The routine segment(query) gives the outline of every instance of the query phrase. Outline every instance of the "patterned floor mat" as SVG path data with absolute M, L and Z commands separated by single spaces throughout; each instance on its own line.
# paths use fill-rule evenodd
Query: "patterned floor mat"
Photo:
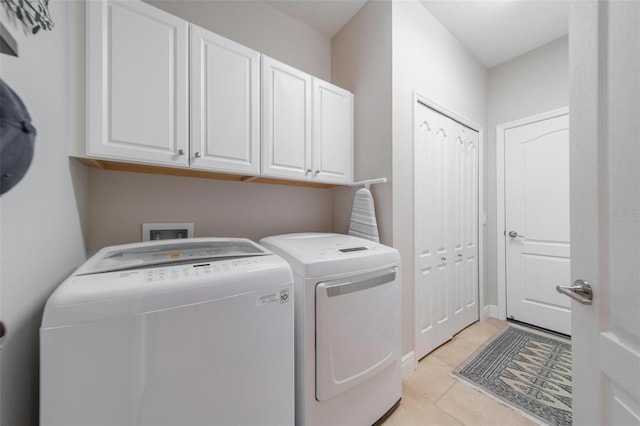
M 572 421 L 571 404 L 572 400 L 571 355 L 571 345 L 570 341 L 557 337 L 510 326 L 486 344 L 453 371 L 452 375 L 461 381 L 481 391 L 502 403 L 545 423 L 557 425 L 570 425 Z

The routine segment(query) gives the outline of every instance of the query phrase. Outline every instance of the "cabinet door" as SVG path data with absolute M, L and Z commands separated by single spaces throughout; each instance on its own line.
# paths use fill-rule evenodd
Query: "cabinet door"
M 190 162 L 192 168 L 209 169 L 230 172 L 260 174 L 260 53 L 191 24 L 191 139 Z
M 187 165 L 188 131 L 188 26 L 187 22 L 140 1 L 126 1 L 104 0 L 87 2 L 87 61 L 88 65 L 87 106 L 87 155 L 91 157 L 165 165 Z
M 314 178 L 325 182 L 338 183 L 351 183 L 353 179 L 353 95 L 349 92 L 330 83 L 314 78 L 313 83 L 313 170 Z
M 262 60 L 262 168 L 262 174 L 268 176 L 303 179 L 310 179 L 312 175 L 311 152 L 311 76 L 296 69 L 263 55 Z

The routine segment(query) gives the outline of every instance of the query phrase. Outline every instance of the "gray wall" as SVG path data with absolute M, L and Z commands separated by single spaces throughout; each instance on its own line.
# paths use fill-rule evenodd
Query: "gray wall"
M 83 81 L 84 58 L 75 56 L 72 50 L 85 48 L 71 26 L 76 2 L 51 2 L 50 8 L 57 24 L 54 31 L 26 37 L 13 24 L 7 24 L 20 44 L 20 59 L 2 55 L 1 77 L 23 97 L 38 130 L 34 162 L 22 183 L 0 199 L 0 310 L 8 331 L 1 346 L 0 421 L 4 426 L 37 424 L 38 360 L 38 331 L 43 305 L 53 289 L 85 258 L 85 247 L 92 252 L 105 245 L 140 240 L 140 223 L 148 221 L 195 221 L 196 235 L 245 236 L 256 239 L 268 234 L 299 231 L 346 231 L 353 190 L 344 188 L 330 190 L 105 171 L 85 168 L 67 157 L 69 143 L 83 136 L 84 118 Z M 496 304 L 495 125 L 568 105 L 568 51 L 565 37 L 487 72 L 433 16 L 416 1 L 370 1 L 332 41 L 262 1 L 149 0 L 154 5 L 296 67 L 355 92 L 356 180 L 386 176 L 390 183 L 373 187 L 382 241 L 400 248 L 403 262 L 402 353 L 412 352 L 414 335 L 412 113 L 413 89 L 485 127 L 485 207 L 487 212 L 485 272 L 486 304 Z M 78 26 L 84 26 L 84 16 L 76 15 Z
M 1 77 L 23 100 L 31 115 L 37 133 L 34 159 L 28 172 L 20 183 L 1 197 L 0 299 L 1 317 L 8 333 L 2 341 L 0 420 L 1 425 L 36 425 L 38 421 L 39 357 L 39 329 L 44 303 L 51 293 L 85 258 L 85 251 L 83 218 L 86 217 L 87 173 L 85 168 L 67 156 L 68 145 L 75 134 L 72 127 L 77 115 L 70 96 L 70 86 L 76 82 L 70 79 L 69 28 L 67 13 L 70 2 L 56 1 L 50 3 L 51 16 L 55 19 L 54 31 L 41 31 L 35 36 L 25 36 L 22 28 L 6 21 L 3 7 L 0 17 L 19 43 L 19 58 L 1 55 Z
M 146 2 L 197 25 L 265 54 L 327 81 L 331 79 L 331 42 L 326 36 L 260 0 L 145 0 Z
M 487 270 L 485 287 L 486 291 L 486 304 L 497 305 L 497 263 L 496 194 L 496 126 L 502 124 L 563 107 L 569 106 L 569 78 L 568 37 L 565 36 L 503 64 L 489 70 L 488 124 L 487 131 L 488 136 L 487 151 L 487 211 L 488 215 L 487 230 L 487 249 L 486 264 Z
M 392 202 L 391 93 L 391 1 L 369 1 L 355 16 L 332 40 L 332 76 L 335 83 L 353 92 L 355 96 L 354 111 L 355 124 L 354 129 L 355 140 L 354 153 L 354 177 L 356 181 L 374 178 L 387 177 L 387 184 L 375 184 L 371 188 L 376 206 L 376 214 L 382 244 L 393 245 Z M 333 190 L 333 228 L 336 232 L 347 233 L 354 192 L 359 188 L 340 188 Z
M 399 249 L 402 257 L 403 303 L 403 354 L 413 351 L 415 329 L 414 266 L 413 164 L 413 94 L 414 90 L 442 106 L 484 127 L 486 122 L 487 70 L 466 49 L 462 44 L 437 21 L 429 11 L 416 0 L 393 2 L 393 156 L 393 246 Z
M 413 215 L 413 89 L 485 127 L 486 122 L 487 70 L 417 1 L 410 0 L 401 2 L 379 1 L 370 2 L 332 39 L 332 75 L 334 82 L 355 92 L 355 163 L 356 179 L 387 177 L 389 184 L 372 186 L 382 241 L 399 249 L 402 257 L 402 354 L 413 351 L 414 335 L 414 291 L 413 252 L 414 238 Z M 338 232 L 344 232 L 347 227 L 353 189 L 334 189 L 333 228 Z

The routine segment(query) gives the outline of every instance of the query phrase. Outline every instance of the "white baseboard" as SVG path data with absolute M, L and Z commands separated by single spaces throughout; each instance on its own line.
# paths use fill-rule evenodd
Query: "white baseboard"
M 416 369 L 417 365 L 417 361 L 415 358 L 415 353 L 416 352 L 412 351 L 402 356 L 401 360 L 401 364 L 402 376 L 403 378 L 412 373 Z
M 485 305 L 482 311 L 481 320 L 482 321 L 486 320 L 488 318 L 498 318 L 498 310 L 497 306 L 493 305 Z
M 401 363 L 402 377 L 404 378 L 408 375 L 412 373 L 417 367 L 417 361 L 415 351 L 411 351 L 401 357 Z M 480 320 L 483 321 L 489 318 L 498 318 L 498 307 L 495 305 L 485 305 L 481 312 L 481 316 Z

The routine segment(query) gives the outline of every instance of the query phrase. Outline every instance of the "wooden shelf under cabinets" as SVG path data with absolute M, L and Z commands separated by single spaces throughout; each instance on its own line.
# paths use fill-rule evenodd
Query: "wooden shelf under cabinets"
M 257 176 L 241 175 L 226 173 L 189 169 L 176 168 L 110 161 L 76 157 L 81 163 L 88 166 L 105 170 L 165 175 L 202 178 L 219 180 L 238 181 L 260 183 L 307 187 L 314 188 L 332 188 L 340 186 L 332 184 L 290 180 Z

